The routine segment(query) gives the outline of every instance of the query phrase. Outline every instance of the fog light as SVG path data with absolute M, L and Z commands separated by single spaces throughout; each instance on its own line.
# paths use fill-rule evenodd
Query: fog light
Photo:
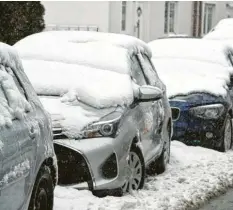
M 207 138 L 212 138 L 213 137 L 213 133 L 209 132 L 207 132 L 206 135 Z

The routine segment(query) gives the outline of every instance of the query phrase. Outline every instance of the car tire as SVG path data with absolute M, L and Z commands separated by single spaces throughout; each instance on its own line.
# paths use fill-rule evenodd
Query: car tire
M 100 197 L 104 197 L 108 195 L 112 196 L 116 196 L 118 197 L 122 196 L 128 192 L 130 192 L 132 188 L 132 190 L 138 190 L 143 188 L 145 181 L 145 165 L 143 156 L 141 151 L 137 146 L 133 145 L 130 150 L 129 155 L 129 159 L 127 163 L 128 172 L 132 172 L 134 171 L 138 172 L 135 169 L 139 170 L 140 177 L 135 178 L 134 181 L 135 182 L 128 182 L 128 179 L 125 184 L 120 188 L 109 190 L 101 190 L 93 191 L 93 195 Z M 138 184 L 136 185 L 134 189 L 133 187 L 134 183 Z M 134 158 L 132 159 L 136 161 L 134 163 L 131 158 Z M 135 168 L 133 169 L 132 167 L 134 164 Z M 129 178 L 129 174 L 127 174 L 128 177 L 126 178 Z M 132 178 L 131 181 L 133 181 Z
M 223 136 L 221 145 L 219 149 L 219 151 L 224 152 L 226 152 L 231 149 L 232 145 L 232 123 L 231 118 L 229 114 L 227 114 L 226 118 L 223 132 Z
M 54 189 L 53 180 L 51 174 L 51 172 L 48 166 L 42 166 L 37 176 L 33 189 L 30 201 L 28 210 L 53 210 L 53 201 Z
M 145 165 L 143 156 L 141 151 L 138 146 L 133 145 L 129 153 L 128 165 L 125 167 L 128 167 L 129 171 L 132 170 L 130 171 L 132 172 L 127 175 L 128 176 L 126 182 L 122 187 L 121 190 L 122 190 L 122 194 L 124 194 L 131 191 L 132 190 L 138 190 L 143 188 L 145 181 Z M 131 177 L 132 174 L 131 173 L 133 173 L 133 176 Z

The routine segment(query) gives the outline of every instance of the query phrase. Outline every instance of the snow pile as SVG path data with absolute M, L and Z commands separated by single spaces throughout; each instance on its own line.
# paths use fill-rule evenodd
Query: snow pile
M 213 41 L 207 41 L 196 39 L 165 39 L 161 40 L 155 40 L 149 44 L 153 52 L 153 58 L 152 60 L 157 71 L 160 77 L 167 87 L 168 96 L 171 97 L 177 95 L 182 95 L 197 92 L 204 92 L 220 96 L 226 96 L 228 88 L 227 85 L 230 81 L 230 76 L 233 72 L 233 69 L 227 58 L 225 52 L 229 49 L 224 44 Z
M 191 147 L 173 140 L 171 148 L 171 161 L 166 172 L 158 176 L 152 177 L 148 177 L 144 189 L 125 196 L 120 198 L 112 197 L 99 198 L 95 197 L 88 190 L 80 191 L 63 187 L 56 187 L 55 192 L 55 203 L 54 210 L 77 210 L 103 210 L 107 209 L 148 210 L 163 210 L 167 209 L 172 210 L 182 210 L 196 208 L 211 198 L 225 192 L 227 188 L 233 186 L 233 167 L 232 163 L 233 159 L 233 152 L 222 153 L 212 150 L 199 147 Z

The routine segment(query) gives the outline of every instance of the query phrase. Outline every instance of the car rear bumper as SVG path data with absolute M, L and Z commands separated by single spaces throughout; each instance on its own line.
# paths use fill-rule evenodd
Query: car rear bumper
M 124 183 L 124 176 L 125 172 L 124 170 L 126 162 L 126 158 L 119 158 L 117 153 L 114 149 L 113 141 L 116 139 L 110 138 L 93 138 L 91 139 L 74 140 L 66 139 L 58 140 L 54 140 L 54 145 L 58 145 L 77 153 L 81 155 L 84 159 L 90 173 L 92 185 L 92 190 L 115 189 L 121 187 Z M 81 165 L 77 167 L 82 167 Z M 59 155 L 58 160 L 59 162 Z M 61 170 L 63 169 L 58 169 Z

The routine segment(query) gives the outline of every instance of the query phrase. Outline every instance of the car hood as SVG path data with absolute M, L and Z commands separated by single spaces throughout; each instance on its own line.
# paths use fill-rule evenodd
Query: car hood
M 51 115 L 53 128 L 54 130 L 59 129 L 61 129 L 63 134 L 69 138 L 79 138 L 80 136 L 80 131 L 86 126 L 91 123 L 99 121 L 102 117 L 116 110 L 116 107 L 112 107 L 103 109 L 98 109 L 82 103 L 77 101 L 73 102 L 62 102 L 61 97 L 40 96 L 40 99 L 44 107 L 49 113 Z
M 212 95 L 207 93 L 192 93 L 194 94 L 182 95 L 178 95 L 173 97 L 169 99 L 169 102 L 172 107 L 178 107 L 182 109 L 188 108 L 190 107 L 199 106 L 203 105 L 220 103 L 224 104 L 226 103 L 230 103 L 230 97 L 228 93 L 226 97 Z

